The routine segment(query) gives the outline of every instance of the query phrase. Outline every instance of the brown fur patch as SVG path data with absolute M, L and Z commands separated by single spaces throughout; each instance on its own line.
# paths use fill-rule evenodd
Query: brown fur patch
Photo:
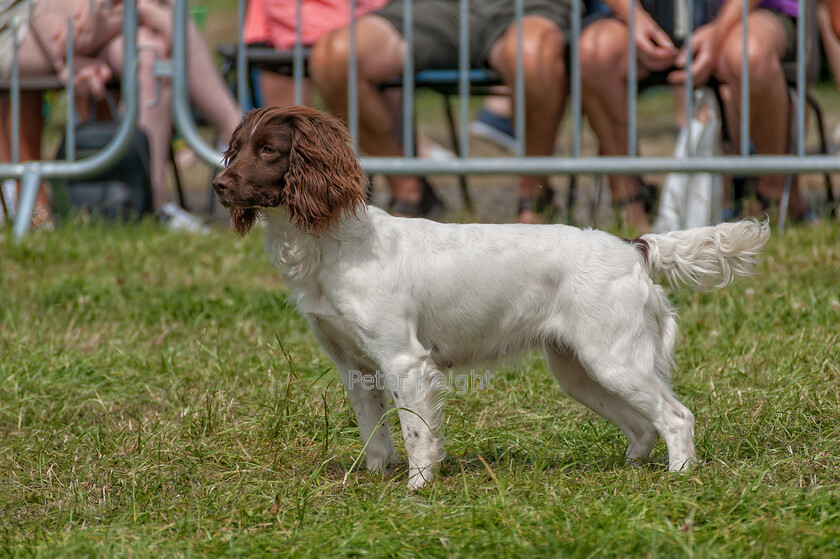
M 340 121 L 309 107 L 270 107 L 249 112 L 237 128 L 225 155 L 226 169 L 219 174 L 213 184 L 220 202 L 230 209 L 235 230 L 242 235 L 247 234 L 258 217 L 260 208 L 282 206 L 287 209 L 291 221 L 298 229 L 316 236 L 329 232 L 346 213 L 355 214 L 359 206 L 364 205 L 367 179 L 352 148 L 351 138 Z
M 640 237 L 633 238 L 635 239 L 630 239 L 622 238 L 622 240 L 629 244 L 633 246 L 642 254 L 645 264 L 649 263 L 650 247 L 648 242 Z
M 247 235 L 259 216 L 259 211 L 255 208 L 230 208 L 230 214 L 235 232 L 241 236 Z

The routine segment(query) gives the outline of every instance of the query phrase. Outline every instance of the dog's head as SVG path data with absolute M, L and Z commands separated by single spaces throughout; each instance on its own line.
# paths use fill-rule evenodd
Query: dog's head
M 346 212 L 354 213 L 360 204 L 364 204 L 367 179 L 352 149 L 349 135 L 341 122 L 317 110 L 304 106 L 284 107 L 270 107 L 253 110 L 246 114 L 232 136 L 229 149 L 224 154 L 226 168 L 213 181 L 214 190 L 221 204 L 230 210 L 235 230 L 241 235 L 247 234 L 259 215 L 261 208 L 284 206 L 288 212 L 291 222 L 300 230 L 317 236 L 330 230 Z

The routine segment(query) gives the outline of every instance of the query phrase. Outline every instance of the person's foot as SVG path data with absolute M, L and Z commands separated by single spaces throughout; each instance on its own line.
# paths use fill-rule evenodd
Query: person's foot
M 550 223 L 554 217 L 555 209 L 553 204 L 554 190 L 549 186 L 541 187 L 537 195 L 528 197 L 520 197 L 518 204 L 517 222 L 527 224 L 539 224 Z
M 616 206 L 619 212 L 619 217 L 622 225 L 640 233 L 648 233 L 651 229 L 650 222 L 643 202 L 631 199 L 629 200 L 617 202 Z
M 638 232 L 643 233 L 650 232 L 651 227 L 649 216 L 653 209 L 656 198 L 656 188 L 643 182 L 639 177 L 630 182 L 632 194 L 624 198 L 613 200 L 613 204 L 618 211 L 620 221 L 623 226 Z
M 198 217 L 188 212 L 173 202 L 170 202 L 161 207 L 158 213 L 163 224 L 169 229 L 173 231 L 182 231 L 206 235 L 210 233 L 210 228 Z
M 420 198 L 415 200 L 404 198 L 394 199 L 389 205 L 389 210 L 394 216 L 401 217 L 428 217 L 443 210 L 444 206 L 442 201 L 438 196 L 431 185 L 425 177 L 419 177 L 418 181 L 420 189 Z
M 425 136 L 420 136 L 418 140 L 417 150 L 419 158 L 428 159 L 434 161 L 448 161 L 457 158 L 455 153 L 439 144 L 433 140 Z
M 517 223 L 526 224 L 545 224 L 545 220 L 542 215 L 528 208 L 529 209 L 524 209 L 519 212 L 517 220 Z

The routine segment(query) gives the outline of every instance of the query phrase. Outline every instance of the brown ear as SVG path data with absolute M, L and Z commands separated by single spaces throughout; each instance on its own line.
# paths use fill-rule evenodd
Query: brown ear
M 301 112 L 290 114 L 289 122 L 293 131 L 283 204 L 287 208 L 292 222 L 298 229 L 317 236 L 330 230 L 341 218 L 346 211 L 354 214 L 358 206 L 365 203 L 365 192 L 368 181 L 351 146 L 352 140 L 341 122 L 318 111 L 301 107 Z

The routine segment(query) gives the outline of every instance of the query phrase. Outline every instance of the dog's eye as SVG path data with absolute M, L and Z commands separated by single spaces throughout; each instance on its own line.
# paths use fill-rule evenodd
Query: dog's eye
M 276 149 L 273 147 L 269 145 L 264 145 L 262 148 L 262 153 L 265 154 L 270 155 L 276 153 Z

